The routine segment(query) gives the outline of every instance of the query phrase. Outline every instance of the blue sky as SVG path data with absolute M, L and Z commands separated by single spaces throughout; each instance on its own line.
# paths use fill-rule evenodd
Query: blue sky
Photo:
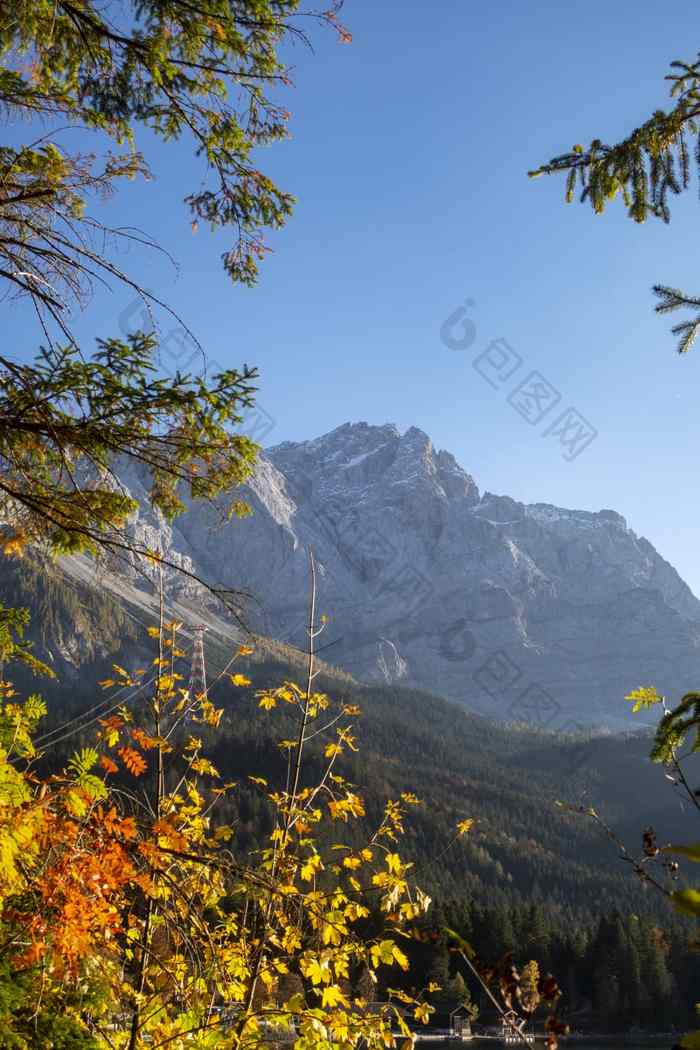
M 346 0 L 344 19 L 355 37 L 352 46 L 338 45 L 330 33 L 316 36 L 314 55 L 297 46 L 291 54 L 297 86 L 287 96 L 293 139 L 262 154 L 260 165 L 300 198 L 294 218 L 272 243 L 258 288 L 231 287 L 218 262 L 227 238 L 191 229 L 182 197 L 202 179 L 185 143 L 151 151 L 155 182 L 130 187 L 109 204 L 112 222 L 142 227 L 178 259 L 178 274 L 158 256 L 123 255 L 120 260 L 177 309 L 214 360 L 230 366 L 245 361 L 261 368 L 259 403 L 274 423 L 265 443 L 312 438 L 349 420 L 419 426 L 472 472 L 481 488 L 519 498 L 588 509 L 614 508 L 656 545 L 700 595 L 698 464 L 700 348 L 682 360 L 674 354 L 669 320 L 653 316 L 650 286 L 658 281 L 700 292 L 694 237 L 700 215 L 696 186 L 676 207 L 672 226 L 631 224 L 620 206 L 598 219 L 585 207 L 563 205 L 563 184 L 555 179 L 527 180 L 527 169 L 580 141 L 616 138 L 666 102 L 664 75 L 672 58 L 694 56 L 696 7 L 683 2 L 659 13 L 651 4 L 499 3 Z M 117 333 L 131 297 L 118 289 L 96 297 L 77 324 L 83 338 Z M 523 419 L 507 396 L 536 370 L 560 398 L 538 426 Z M 569 462 L 556 432 L 544 431 L 571 407 L 598 431 L 588 447 Z M 520 363 L 508 381 L 494 389 L 473 364 L 496 338 L 504 338 Z M 463 350 L 450 350 L 441 340 L 442 323 L 468 298 L 475 339 Z M 15 307 L 8 332 L 26 353 L 38 337 L 24 307 Z

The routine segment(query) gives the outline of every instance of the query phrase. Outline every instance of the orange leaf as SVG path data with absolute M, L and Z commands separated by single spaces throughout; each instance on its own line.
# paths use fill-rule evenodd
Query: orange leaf
M 143 730 L 138 727 L 131 728 L 131 737 L 145 750 L 152 749 L 158 745 L 158 741 L 144 732 Z
M 112 715 L 105 719 L 99 719 L 100 724 L 106 728 L 113 729 L 120 729 L 124 724 L 123 719 L 116 715 Z
M 116 763 L 110 758 L 106 756 L 102 756 L 100 759 L 100 763 L 103 769 L 108 773 L 115 773 L 118 771 L 118 767 Z
M 135 817 L 131 816 L 123 819 L 120 824 L 119 831 L 120 835 L 125 839 L 131 839 L 136 838 L 137 832 L 135 821 Z
M 139 776 L 145 772 L 147 768 L 147 764 L 140 752 L 133 748 L 128 746 L 122 746 L 117 752 L 127 769 L 135 776 Z

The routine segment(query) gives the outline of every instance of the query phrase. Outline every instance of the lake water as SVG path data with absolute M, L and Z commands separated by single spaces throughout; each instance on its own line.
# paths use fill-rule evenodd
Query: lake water
M 680 1036 L 667 1036 L 639 1037 L 611 1036 L 606 1039 L 591 1039 L 583 1038 L 561 1039 L 559 1043 L 559 1050 L 574 1050 L 579 1047 L 583 1050 L 614 1050 L 618 1048 L 627 1050 L 669 1050 L 680 1040 Z M 465 1041 L 442 1039 L 434 1037 L 430 1039 L 417 1039 L 415 1046 L 421 1050 L 437 1049 L 449 1043 L 451 1050 L 460 1046 L 469 1047 L 495 1050 L 505 1046 L 498 1037 L 478 1037 Z M 545 1040 L 538 1038 L 534 1046 L 534 1050 L 543 1050 Z M 517 1050 L 517 1044 L 509 1044 L 508 1050 Z

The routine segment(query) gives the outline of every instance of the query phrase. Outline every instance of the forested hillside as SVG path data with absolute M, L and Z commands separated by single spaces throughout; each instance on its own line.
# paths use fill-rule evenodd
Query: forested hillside
M 494 964 L 509 951 L 520 965 L 533 958 L 557 975 L 563 991 L 561 1010 L 571 1024 L 613 1031 L 632 1023 L 658 1030 L 691 1016 L 697 959 L 688 949 L 688 925 L 655 894 L 645 890 L 611 842 L 583 815 L 569 815 L 556 806 L 557 800 L 595 806 L 635 854 L 641 852 L 642 832 L 651 822 L 667 842 L 681 836 L 684 816 L 663 771 L 648 760 L 648 733 L 568 737 L 490 722 L 432 694 L 393 686 L 363 686 L 325 665 L 317 687 L 362 709 L 356 721 L 357 753 L 346 754 L 337 768 L 360 788 L 367 804 L 366 825 L 378 822 L 385 799 L 410 790 L 423 800 L 407 820 L 404 850 L 418 881 L 436 900 L 423 924 L 425 938 L 406 947 L 411 966 L 405 979 L 391 978 L 408 992 L 434 981 L 444 989 L 433 997 L 437 1012 L 465 986 L 487 1022 L 491 1016 L 488 1003 L 458 957 L 450 953 L 445 927 L 455 929 L 473 945 L 482 963 Z M 287 713 L 261 711 L 255 692 L 304 676 L 305 654 L 264 638 L 253 639 L 253 652 L 236 662 L 251 684 L 234 689 L 225 672 L 231 656 L 230 644 L 209 632 L 205 649 L 212 698 L 225 709 L 221 725 L 209 740 L 211 758 L 224 777 L 238 784 L 217 818 L 234 826 L 233 850 L 243 858 L 262 847 L 272 828 L 272 813 L 264 792 L 247 778 L 253 773 L 273 787 L 285 780 L 286 759 L 276 744 L 292 730 Z M 44 621 L 55 632 L 81 612 L 94 649 L 78 676 L 47 683 L 53 699 L 44 762 L 58 769 L 77 748 L 91 744 L 99 717 L 112 708 L 111 695 L 96 684 L 115 660 L 131 667 L 147 658 L 152 645 L 141 613 L 118 608 L 109 598 L 92 607 L 58 576 L 46 594 L 41 581 L 27 566 L 17 578 L 15 598 L 44 602 Z M 303 781 L 312 785 L 322 772 L 321 748 L 310 750 Z M 468 837 L 455 837 L 454 826 L 467 816 L 476 821 Z M 124 628 L 123 642 L 110 654 L 106 639 Z M 344 840 L 358 847 L 364 834 L 358 826 Z M 190 653 L 179 660 L 182 677 L 189 675 Z M 128 704 L 137 713 L 139 693 Z
M 648 734 L 560 736 L 515 724 L 505 726 L 470 713 L 432 693 L 392 686 L 363 686 L 326 664 L 318 687 L 362 709 L 356 725 L 359 751 L 343 761 L 344 773 L 360 786 L 374 818 L 387 797 L 413 790 L 424 803 L 412 812 L 405 845 L 429 890 L 504 906 L 540 902 L 558 923 L 595 916 L 602 910 L 630 906 L 649 915 L 665 910 L 662 903 L 641 889 L 604 835 L 584 817 L 568 815 L 554 805 L 558 801 L 596 806 L 636 853 L 641 849 L 642 830 L 652 823 L 667 842 L 680 837 L 684 817 L 662 769 L 648 761 Z M 40 689 L 49 702 L 46 761 L 57 767 L 80 745 L 89 745 L 111 698 L 97 683 L 111 675 L 113 662 L 132 670 L 153 658 L 147 628 L 155 623 L 142 612 L 88 587 L 81 589 L 57 570 L 47 574 L 27 560 L 3 581 L 3 602 L 30 605 L 33 615 L 29 632 L 39 656 L 54 655 L 57 679 L 36 681 L 20 671 L 20 685 Z M 304 676 L 304 653 L 262 637 L 251 640 L 254 651 L 235 664 L 251 681 L 250 687 L 232 689 L 227 677 L 220 678 L 232 655 L 232 643 L 211 632 L 205 635 L 205 653 L 212 698 L 224 708 L 223 722 L 212 741 L 214 761 L 225 777 L 240 780 L 235 798 L 236 844 L 242 852 L 257 847 L 268 830 L 265 802 L 245 778 L 254 770 L 275 785 L 283 778 L 287 762 L 276 743 L 289 729 L 283 712 L 271 716 L 258 708 L 255 690 Z M 469 839 L 452 842 L 455 822 L 468 816 L 477 821 Z M 304 776 L 312 782 L 321 767 L 312 748 Z M 177 666 L 186 684 L 190 668 L 189 650 Z M 139 694 L 130 703 L 137 710 Z

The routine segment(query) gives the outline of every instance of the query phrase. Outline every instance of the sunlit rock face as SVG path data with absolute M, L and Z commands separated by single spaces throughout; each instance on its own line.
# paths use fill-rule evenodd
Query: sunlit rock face
M 494 717 L 562 728 L 578 723 L 623 725 L 628 718 L 625 694 L 639 685 L 653 684 L 669 697 L 700 684 L 700 604 L 672 567 L 612 509 L 590 513 L 522 502 L 484 492 L 448 452 L 436 450 L 422 430 L 354 423 L 306 443 L 284 443 L 267 450 L 243 496 L 254 511 L 249 519 L 228 521 L 212 509 L 197 506 L 168 526 L 145 506 L 131 526 L 155 547 L 160 534 L 170 553 L 211 582 L 249 594 L 245 612 L 251 627 L 304 648 L 308 621 L 309 551 L 313 552 L 318 572 L 318 610 L 329 618 L 319 642 L 323 657 L 363 679 L 424 687 Z M 142 501 L 146 495 L 142 480 L 130 476 L 124 481 Z M 187 590 L 179 598 L 195 601 Z

